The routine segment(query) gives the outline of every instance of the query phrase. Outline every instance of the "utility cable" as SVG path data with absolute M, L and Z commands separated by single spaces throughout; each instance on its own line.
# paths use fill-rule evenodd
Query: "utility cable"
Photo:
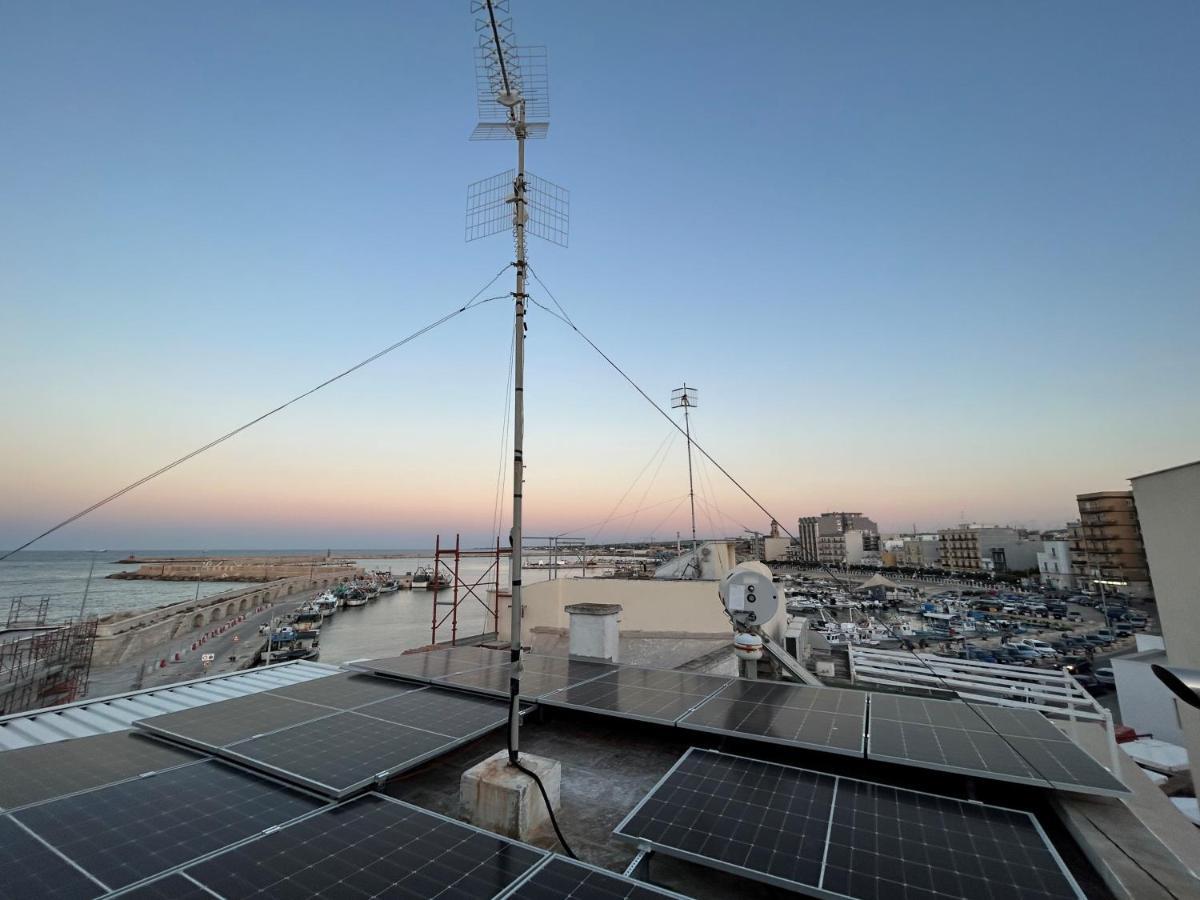
M 633 489 L 663 450 L 666 443 L 674 437 L 674 431 L 668 431 L 654 452 L 628 486 L 605 518 L 599 525 L 597 533 L 602 532 Z
M 0 555 L 0 561 L 5 560 L 46 537 L 212 448 L 226 441 L 266 419 L 375 361 L 438 327 L 468 310 L 512 295 L 506 294 L 478 300 L 479 296 L 491 286 L 513 263 L 507 264 L 464 305 L 328 379 L 263 414 L 186 454 L 116 491 L 46 530 L 12 550 Z
M 662 417 L 666 419 L 681 433 L 686 433 L 664 409 L 619 366 L 570 320 L 565 311 L 560 315 L 535 299 L 529 298 L 533 303 L 568 326 L 637 391 Z M 942 684 L 947 691 L 955 695 L 1029 767 L 1030 771 L 1039 776 L 1052 790 L 1056 789 L 1053 782 L 1042 772 L 970 701 L 958 694 L 930 664 L 910 648 L 909 653 Z M 769 510 L 700 445 L 692 438 L 692 445 L 710 462 L 761 511 L 772 521 L 779 522 L 781 529 L 794 541 L 798 539 Z M 561 306 L 532 267 L 528 270 L 557 306 Z M 848 593 L 848 589 L 826 565 L 819 564 L 832 579 Z M 900 641 L 901 646 L 907 646 L 886 621 L 880 621 L 892 637 Z
M 643 507 L 646 499 L 653 487 L 666 461 L 670 454 L 670 450 L 673 446 L 675 435 L 672 434 L 664 449 L 659 461 L 638 502 L 639 508 Z M 636 521 L 636 516 L 626 524 L 626 528 L 622 536 L 622 542 L 626 540 Z
M 512 383 L 514 374 L 513 360 L 515 351 L 515 330 L 510 341 L 510 351 L 508 363 L 506 389 L 504 397 L 504 410 L 501 434 L 501 445 L 496 486 L 491 534 L 498 539 L 500 526 L 503 514 L 503 495 L 504 479 L 507 472 L 507 456 L 509 429 L 509 423 L 511 408 Z

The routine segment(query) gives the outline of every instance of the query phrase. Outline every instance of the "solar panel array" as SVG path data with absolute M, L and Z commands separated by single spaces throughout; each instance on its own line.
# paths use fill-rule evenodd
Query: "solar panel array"
M 267 692 L 138 722 L 138 726 L 339 799 L 446 752 L 507 722 L 507 706 L 489 699 L 428 687 L 417 687 L 383 679 L 357 675 L 315 680 L 290 687 L 288 697 Z M 259 713 L 265 721 L 256 724 Z
M 610 664 L 532 654 L 522 657 L 521 698 L 534 700 L 560 689 L 585 682 L 616 671 L 618 667 Z M 502 665 L 494 665 L 434 679 L 434 683 L 478 692 L 494 696 L 508 697 L 510 689 L 510 665 L 506 662 Z
M 870 730 L 866 755 L 871 759 L 990 778 L 1088 793 L 1119 795 L 1129 793 L 1125 786 L 1037 711 L 937 700 L 898 695 L 872 694 L 870 704 Z
M 197 761 L 195 754 L 128 731 L 122 731 L 67 740 L 0 752 L 0 808 L 10 809 L 111 783 L 147 773 Z
M 320 801 L 210 759 L 24 807 L 0 818 L 0 869 L 4 874 L 0 893 L 15 896 L 56 896 L 89 897 L 137 883 L 315 810 Z
M 861 757 L 863 753 L 867 713 L 867 696 L 865 692 L 830 688 L 793 686 L 777 682 L 743 680 L 739 679 L 722 688 L 717 694 L 678 722 L 681 727 Z
M 438 678 L 476 669 L 505 664 L 509 661 L 509 652 L 474 646 L 445 648 L 431 651 L 405 654 L 399 656 L 348 663 L 350 668 L 357 671 L 428 683 Z
M 676 893 L 565 857 L 554 854 L 496 900 L 563 900 L 660 900 L 664 898 L 684 898 Z
M 404 897 L 472 900 L 497 896 L 548 857 L 545 852 L 376 794 L 367 794 L 320 812 L 184 868 L 181 875 L 218 897 Z
M 616 835 L 671 855 L 789 889 L 857 900 L 952 897 L 1018 897 L 1039 900 L 1075 900 L 1084 896 L 1030 814 L 692 748 L 615 830 Z
M 579 708 L 632 719 L 672 724 L 731 682 L 730 678 L 670 670 L 630 667 L 621 667 L 600 676 L 543 696 L 540 702 L 552 705 Z

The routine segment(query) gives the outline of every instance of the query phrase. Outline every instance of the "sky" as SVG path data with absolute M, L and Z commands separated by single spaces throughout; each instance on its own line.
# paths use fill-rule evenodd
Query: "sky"
M 660 404 L 685 380 L 700 389 L 691 424 L 698 442 L 783 523 L 831 509 L 863 510 L 886 530 L 935 528 L 966 520 L 1051 528 L 1074 516 L 1076 493 L 1128 488 L 1126 478 L 1199 457 L 1200 222 L 1199 7 L 1191 1 L 1003 4 L 948 2 L 512 2 L 517 42 L 549 47 L 552 122 L 549 139 L 528 144 L 529 171 L 570 190 L 570 249 L 533 240 L 530 264 L 583 331 Z M 464 242 L 466 185 L 513 167 L 515 144 L 466 140 L 475 122 L 472 15 L 461 2 L 0 2 L 0 378 L 0 547 L 10 547 L 463 305 L 512 258 L 508 236 Z M 428 547 L 438 532 L 478 543 L 495 531 L 497 496 L 511 338 L 511 298 L 470 311 L 44 540 L 40 548 Z M 686 442 L 575 333 L 534 306 L 527 341 L 525 533 L 616 540 L 689 534 Z M 701 535 L 765 529 L 769 518 L 707 463 L 696 465 L 697 527 Z M 511 269 L 483 297 L 511 292 Z

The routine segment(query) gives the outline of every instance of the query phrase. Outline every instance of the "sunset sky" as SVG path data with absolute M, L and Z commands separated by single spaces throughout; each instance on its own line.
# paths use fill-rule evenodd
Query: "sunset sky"
M 945 526 L 965 519 L 1049 528 L 1073 516 L 1076 492 L 1127 488 L 1127 477 L 1200 458 L 1200 229 L 1199 6 L 1193 2 L 935 3 L 512 2 L 518 41 L 549 46 L 553 111 L 550 139 L 529 144 L 529 170 L 571 189 L 571 249 L 534 242 L 530 261 L 579 325 L 663 405 L 683 380 L 700 388 L 696 438 L 791 529 L 798 515 L 861 509 L 887 530 Z M 508 237 L 463 242 L 466 184 L 512 167 L 514 143 L 466 141 L 476 116 L 469 2 L 16 2 L 0 0 L 0 371 L 5 385 L 0 450 L 0 547 L 12 547 L 129 482 L 290 398 L 464 303 L 512 257 Z M 40 548 L 425 547 L 437 532 L 482 542 L 491 533 L 511 332 L 511 301 L 492 302 L 457 319 L 44 541 Z M 639 539 L 688 531 L 685 442 L 584 342 L 536 307 L 527 333 L 527 534 Z M 697 468 L 701 534 L 765 530 L 768 520 L 710 467 Z M 509 273 L 485 296 L 513 290 Z

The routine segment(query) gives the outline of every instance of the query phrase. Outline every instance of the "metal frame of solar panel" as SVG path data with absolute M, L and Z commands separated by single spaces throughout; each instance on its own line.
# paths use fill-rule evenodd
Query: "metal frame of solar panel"
M 867 696 L 865 692 L 835 688 L 793 685 L 780 682 L 736 679 L 675 723 L 682 728 L 858 757 L 863 757 L 867 718 Z
M 663 724 L 673 724 L 735 680 L 730 677 L 645 667 L 622 666 L 605 674 L 540 696 L 537 702 L 550 706 L 577 709 L 634 720 Z
M 495 897 L 494 900 L 558 900 L 565 897 L 574 900 L 652 900 L 656 898 L 673 898 L 677 900 L 690 900 L 685 896 L 655 885 L 569 858 L 555 854 L 550 856 L 520 880 Z
M 872 693 L 870 703 L 870 724 L 866 756 L 873 760 L 1004 781 L 1105 796 L 1127 796 L 1130 790 L 1037 711 L 899 695 Z
M 616 827 L 613 833 L 637 846 L 816 897 L 859 900 L 889 900 L 893 897 L 992 896 L 1010 886 L 1004 896 L 1050 900 L 1085 900 L 1085 896 L 1034 816 L 1027 812 L 868 782 L 709 750 L 690 748 Z
M 316 811 L 256 837 L 181 866 L 159 879 L 183 877 L 220 899 L 257 895 L 300 897 L 339 896 L 339 892 L 356 896 L 376 896 L 390 891 L 398 895 L 466 898 L 499 896 L 549 858 L 548 852 L 377 793 L 369 793 Z M 138 887 L 152 887 L 156 881 Z
M 202 758 L 192 751 L 125 730 L 83 737 L 0 752 L 0 808 L 11 810 L 107 785 L 131 778 L 190 764 Z
M 135 721 L 136 728 L 180 742 L 207 752 L 216 752 L 219 748 L 244 740 L 338 714 L 339 710 L 306 702 L 284 698 L 261 692 L 223 700 Z
M 588 682 L 619 670 L 618 666 L 613 664 L 535 654 L 522 657 L 521 697 L 526 700 L 537 701 L 558 690 Z M 432 684 L 493 697 L 507 698 L 509 693 L 510 665 L 506 662 L 502 665 L 488 666 L 433 679 Z
M 453 675 L 472 670 L 490 667 L 507 663 L 509 652 L 476 646 L 452 647 L 406 654 L 394 657 L 353 661 L 345 665 L 353 671 L 409 681 L 430 683 L 436 678 Z
M 37 862 L 29 878 L 38 885 L 52 874 L 70 883 L 73 872 L 81 872 L 100 889 L 78 883 L 63 892 L 73 896 L 97 896 L 154 878 L 213 852 L 235 845 L 321 808 L 327 802 L 311 794 L 209 758 L 176 767 L 30 805 L 0 816 L 0 822 L 17 828 L 54 855 L 54 869 Z M 14 867 L 5 861 L 6 888 L 27 862 Z M 56 895 L 57 891 L 48 888 L 38 893 Z
M 266 696 L 281 697 L 336 710 L 353 710 L 402 695 L 420 687 L 416 684 L 409 684 L 358 672 L 342 672 L 277 688 L 267 691 Z
M 154 719 L 145 720 L 137 725 L 201 748 L 218 756 L 340 800 L 450 751 L 506 724 L 507 710 L 503 703 L 429 686 L 408 686 L 394 695 L 348 710 L 326 709 L 297 701 L 277 700 L 309 706 L 321 713 L 310 720 L 222 744 L 206 744 L 190 735 L 181 735 L 158 728 Z M 219 723 L 222 703 L 205 707 Z

